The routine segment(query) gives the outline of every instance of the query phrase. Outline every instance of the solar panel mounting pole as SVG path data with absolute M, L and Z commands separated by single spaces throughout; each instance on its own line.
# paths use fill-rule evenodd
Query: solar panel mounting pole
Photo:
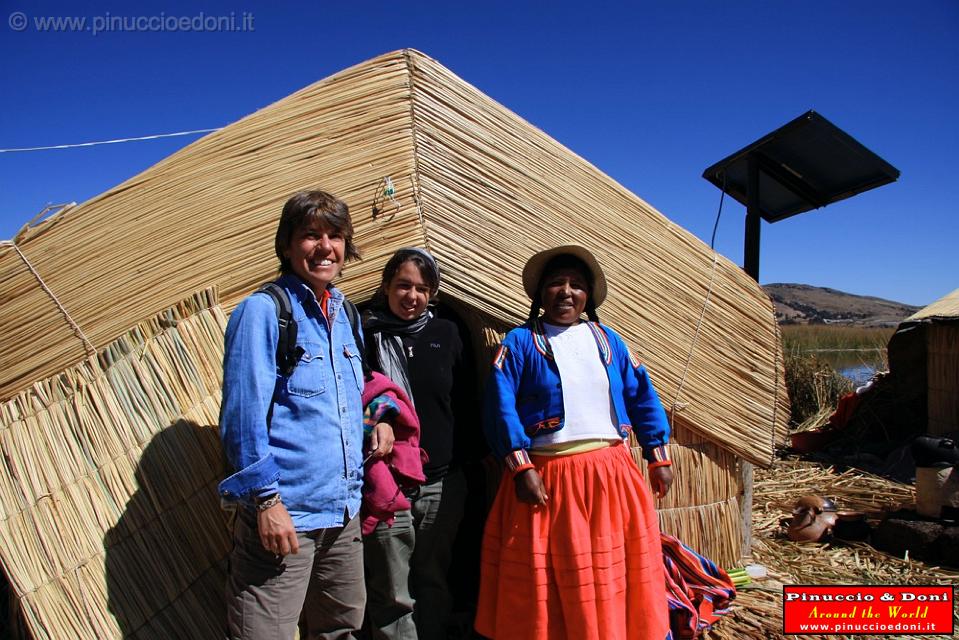
M 852 196 L 899 179 L 899 171 L 813 110 L 808 112 L 706 169 L 702 176 L 746 208 L 743 270 L 758 283 L 761 221 L 772 223 Z M 742 492 L 739 496 L 742 522 L 742 555 L 750 555 L 752 538 L 753 464 L 743 459 L 740 468 Z M 760 170 L 763 174 L 763 191 L 760 195 Z
M 745 222 L 744 249 L 744 271 L 758 282 L 759 278 L 759 264 L 760 246 L 761 220 L 759 197 L 759 162 L 754 154 L 750 154 L 747 161 L 748 170 L 747 183 L 747 212 Z

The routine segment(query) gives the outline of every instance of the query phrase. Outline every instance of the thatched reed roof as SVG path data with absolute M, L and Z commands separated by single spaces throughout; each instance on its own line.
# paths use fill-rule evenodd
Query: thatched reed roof
M 419 52 L 407 50 L 386 54 L 325 79 L 192 144 L 126 182 L 21 234 L 0 249 L 0 398 L 7 398 L 103 347 L 129 327 L 202 288 L 217 285 L 226 310 L 276 272 L 271 240 L 282 204 L 295 190 L 321 187 L 345 199 L 351 208 L 364 261 L 348 265 L 338 284 L 359 302 L 372 294 L 385 259 L 398 247 L 414 244 L 429 247 L 443 264 L 446 296 L 502 322 L 520 321 L 529 306 L 520 286 L 520 271 L 529 254 L 548 246 L 573 241 L 592 247 L 607 272 L 611 295 L 600 311 L 603 319 L 622 332 L 648 366 L 665 403 L 678 423 L 757 463 L 771 463 L 773 444 L 785 438 L 788 415 L 778 334 L 772 304 L 759 287 L 738 268 L 578 156 Z M 395 204 L 381 196 L 387 176 L 396 187 Z
M 925 432 L 931 435 L 956 436 L 959 425 L 959 331 L 959 288 L 927 306 L 903 321 L 889 344 L 890 369 L 896 374 L 901 394 L 923 397 L 926 417 Z
M 959 319 L 959 288 L 929 305 L 925 307 L 903 321 L 905 323 L 943 319 L 952 320 Z

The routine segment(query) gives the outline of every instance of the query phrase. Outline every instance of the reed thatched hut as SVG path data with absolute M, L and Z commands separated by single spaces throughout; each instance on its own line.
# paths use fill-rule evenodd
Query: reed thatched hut
M 959 435 L 959 289 L 956 290 L 917 312 L 903 321 L 891 339 L 888 348 L 890 370 L 896 378 L 902 395 L 916 400 L 925 421 L 917 431 L 935 435 Z
M 395 249 L 409 245 L 427 246 L 443 264 L 445 301 L 471 329 L 471 344 L 480 359 L 529 308 L 520 284 L 520 269 L 532 252 L 571 240 L 594 248 L 607 273 L 611 294 L 600 311 L 646 362 L 673 422 L 677 483 L 659 510 L 663 526 L 727 566 L 738 562 L 748 530 L 750 464 L 770 465 L 775 445 L 785 438 L 788 413 L 779 336 L 772 304 L 756 283 L 735 266 L 581 158 L 419 52 L 407 50 L 385 54 L 319 82 L 188 146 L 123 184 L 31 228 L 0 248 L 0 388 L 4 465 L 0 472 L 0 559 L 34 637 L 210 637 L 222 627 L 221 583 L 229 543 L 214 491 L 220 471 L 216 428 L 224 315 L 276 270 L 271 241 L 281 206 L 293 191 L 319 187 L 341 196 L 351 207 L 363 261 L 349 264 L 338 283 L 357 303 L 371 297 L 384 262 Z

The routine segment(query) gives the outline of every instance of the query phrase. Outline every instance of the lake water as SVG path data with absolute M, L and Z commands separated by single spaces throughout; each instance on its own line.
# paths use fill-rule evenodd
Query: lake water
M 875 365 L 861 364 L 853 366 L 839 369 L 838 372 L 845 377 L 853 382 L 854 385 L 858 387 L 866 383 L 878 370 Z
M 843 376 L 852 381 L 854 385 L 859 386 L 866 383 L 877 372 L 886 368 L 882 352 L 875 350 L 818 350 L 814 353 L 819 359 L 828 364 Z

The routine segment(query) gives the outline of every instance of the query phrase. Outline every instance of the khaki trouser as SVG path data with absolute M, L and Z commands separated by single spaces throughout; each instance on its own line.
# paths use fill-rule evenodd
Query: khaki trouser
M 368 592 L 368 610 L 373 640 L 434 640 L 446 638 L 446 626 L 452 605 L 452 598 L 446 579 L 452 557 L 452 548 L 463 513 L 463 506 L 466 494 L 466 482 L 462 471 L 454 471 L 444 479 L 421 487 L 411 496 L 412 511 L 398 512 L 392 528 L 381 522 L 372 533 L 365 537 L 366 576 Z
M 268 552 L 262 547 L 256 529 L 255 516 L 248 512 L 239 512 L 234 528 L 234 547 L 230 559 L 230 574 L 227 580 L 227 612 L 230 638 L 248 640 L 288 640 L 292 638 L 299 622 L 301 640 L 329 640 L 350 638 L 362 625 L 366 596 L 363 577 L 363 549 L 359 517 L 354 517 L 345 526 L 298 533 L 299 553 L 281 557 Z

